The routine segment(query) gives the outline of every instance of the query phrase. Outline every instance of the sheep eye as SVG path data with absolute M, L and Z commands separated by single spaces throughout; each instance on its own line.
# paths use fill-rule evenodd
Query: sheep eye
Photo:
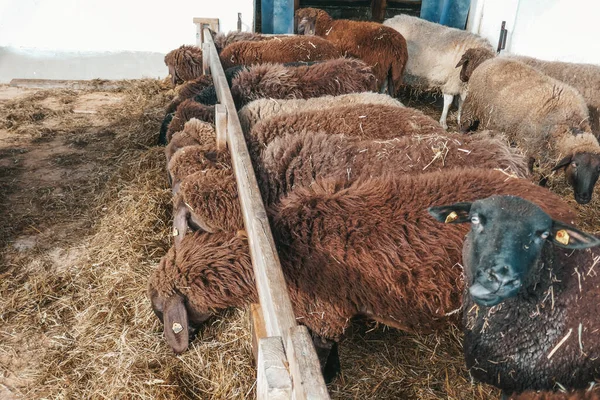
M 478 216 L 472 216 L 471 219 L 471 223 L 476 225 L 480 223 L 480 220 Z
M 572 161 L 571 166 L 574 168 L 578 167 L 578 163 L 577 162 L 573 162 Z
M 528 245 L 523 245 L 523 249 L 526 250 L 527 250 L 531 247 Z
M 550 232 L 546 231 L 544 232 L 539 236 L 543 239 L 547 239 L 549 237 L 549 233 Z

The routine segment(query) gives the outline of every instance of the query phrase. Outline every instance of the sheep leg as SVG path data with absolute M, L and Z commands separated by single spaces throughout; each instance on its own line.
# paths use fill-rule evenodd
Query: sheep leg
M 383 80 L 381 87 L 379 92 L 383 94 L 385 93 L 389 93 L 388 79 L 387 78 Z
M 466 96 L 467 95 L 463 92 L 464 93 L 460 93 L 458 100 L 458 107 L 457 122 L 458 126 L 460 126 L 461 120 L 462 107 L 463 107 L 464 100 Z
M 452 103 L 454 96 L 449 94 L 443 94 L 443 97 L 444 101 L 442 114 L 440 119 L 439 122 L 442 127 L 447 130 L 449 128 L 448 127 L 446 122 L 449 109 Z
M 325 382 L 329 383 L 339 375 L 340 371 L 340 364 L 338 348 L 338 343 L 334 341 L 322 337 L 311 331 L 314 346 L 318 356 Z

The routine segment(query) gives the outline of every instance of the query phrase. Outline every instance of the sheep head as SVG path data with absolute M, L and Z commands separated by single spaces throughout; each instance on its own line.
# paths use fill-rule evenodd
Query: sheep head
M 300 8 L 295 12 L 295 17 L 298 22 L 297 29 L 297 34 L 312 35 L 317 35 L 322 37 L 326 37 L 331 27 L 333 20 L 329 14 L 323 10 L 315 8 Z
M 467 202 L 429 208 L 429 213 L 440 222 L 451 223 L 471 222 L 471 228 L 463 247 L 463 259 L 469 292 L 474 302 L 482 306 L 491 307 L 517 295 L 525 287 L 532 287 L 538 282 L 541 271 L 538 265 L 543 249 L 553 245 L 571 249 L 581 249 L 600 245 L 600 239 L 585 233 L 567 224 L 554 220 L 538 206 L 517 196 L 497 195 L 471 203 Z
M 465 52 L 456 66 L 456 68 L 461 67 L 460 76 L 461 81 L 468 82 L 473 72 L 480 64 L 489 59 L 495 57 L 494 53 L 489 50 L 485 48 L 471 48 Z
M 565 178 L 569 185 L 573 187 L 575 200 L 580 204 L 586 204 L 591 201 L 594 188 L 600 174 L 600 154 L 589 152 L 576 152 L 565 157 L 559 161 L 552 171 L 560 170 L 564 170 L 565 174 Z

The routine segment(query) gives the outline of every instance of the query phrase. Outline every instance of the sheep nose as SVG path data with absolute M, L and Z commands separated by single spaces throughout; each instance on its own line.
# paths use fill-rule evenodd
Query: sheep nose
M 499 288 L 505 286 L 513 286 L 518 283 L 520 287 L 520 281 L 518 280 L 514 271 L 509 265 L 499 265 L 486 269 L 483 274 L 482 278 L 493 284 Z
M 591 195 L 587 193 L 580 193 L 576 195 L 578 203 L 583 204 L 584 204 L 588 203 L 591 199 Z

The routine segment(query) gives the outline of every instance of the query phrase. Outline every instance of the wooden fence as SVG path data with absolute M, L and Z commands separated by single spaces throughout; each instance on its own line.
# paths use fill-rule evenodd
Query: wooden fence
M 203 33 L 203 69 L 212 75 L 219 103 L 215 108 L 215 123 L 217 134 L 217 147 L 221 149 L 228 145 L 231 154 L 233 170 L 235 174 L 240 202 L 248 238 L 260 305 L 252 307 L 255 354 L 257 358 L 257 399 L 329 399 L 311 337 L 306 327 L 297 325 L 268 220 L 231 93 L 218 55 L 211 36 L 206 28 Z

